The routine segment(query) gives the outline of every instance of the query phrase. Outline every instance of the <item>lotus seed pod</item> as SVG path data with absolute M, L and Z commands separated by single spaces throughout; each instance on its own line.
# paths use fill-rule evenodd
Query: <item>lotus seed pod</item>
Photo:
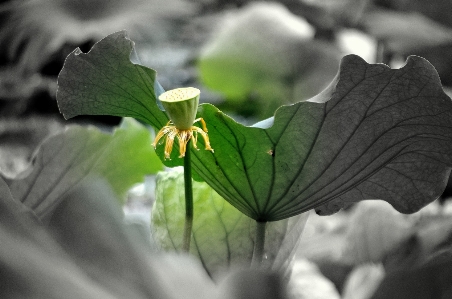
M 184 88 L 179 88 L 167 91 L 160 95 L 159 98 L 169 117 L 177 129 L 182 130 L 188 130 L 192 127 L 195 120 L 196 115 L 199 102 L 200 90 L 196 88 L 190 87 Z

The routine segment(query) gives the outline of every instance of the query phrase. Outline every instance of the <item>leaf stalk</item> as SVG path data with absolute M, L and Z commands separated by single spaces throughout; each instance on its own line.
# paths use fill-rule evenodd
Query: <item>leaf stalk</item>
M 266 226 L 267 222 L 265 221 L 256 221 L 256 225 L 255 238 L 253 253 L 251 265 L 252 268 L 258 268 L 261 264 L 262 263 L 265 251 L 264 250 L 265 246 L 265 242 Z
M 184 160 L 184 176 L 185 198 L 185 222 L 184 227 L 183 238 L 182 251 L 189 253 L 192 232 L 193 220 L 193 190 L 192 185 L 191 162 L 191 152 L 190 148 L 191 140 L 187 141 L 187 149 L 185 153 Z

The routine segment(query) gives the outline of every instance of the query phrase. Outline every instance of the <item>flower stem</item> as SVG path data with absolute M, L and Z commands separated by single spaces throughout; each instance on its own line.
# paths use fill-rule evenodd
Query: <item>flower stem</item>
M 191 162 L 191 154 L 190 147 L 191 139 L 187 143 L 187 149 L 185 153 L 184 160 L 184 175 L 185 197 L 185 221 L 183 237 L 183 243 L 182 248 L 184 252 L 189 252 L 192 232 L 193 216 L 193 194 L 192 185 Z
M 253 252 L 252 263 L 251 264 L 252 268 L 258 268 L 261 264 L 263 260 L 264 253 L 265 241 L 266 226 L 267 222 L 256 221 L 255 241 L 254 246 Z

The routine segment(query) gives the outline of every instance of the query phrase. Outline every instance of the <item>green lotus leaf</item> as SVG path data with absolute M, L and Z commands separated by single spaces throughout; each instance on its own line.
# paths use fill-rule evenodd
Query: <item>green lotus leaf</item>
M 70 126 L 63 132 L 50 137 L 44 141 L 37 151 L 33 159 L 33 163 L 25 176 L 19 177 L 11 181 L 9 185 L 13 197 L 34 211 L 39 218 L 45 217 L 62 198 L 68 192 L 83 180 L 92 176 L 99 176 L 105 178 L 112 187 L 117 197 L 124 201 L 126 192 L 130 188 L 135 184 L 143 181 L 145 175 L 155 173 L 163 168 L 162 164 L 151 146 L 151 135 L 148 129 L 133 119 L 127 117 L 118 128 L 111 134 L 102 132 L 94 127 Z
M 445 188 L 451 167 L 452 157 L 452 102 L 442 89 L 437 73 L 429 62 L 419 57 L 410 56 L 403 68 L 393 70 L 382 64 L 368 64 L 358 56 L 350 55 L 343 57 L 338 75 L 329 88 L 309 101 L 279 108 L 273 118 L 256 127 L 245 127 L 222 113 L 212 105 L 201 105 L 199 114 L 208 124 L 210 142 L 215 151 L 214 155 L 200 151 L 194 153 L 194 170 L 225 199 L 252 218 L 263 221 L 276 221 L 314 208 L 321 215 L 331 214 L 354 202 L 365 199 L 381 199 L 387 201 L 401 213 L 415 212 L 440 196 Z
M 221 196 L 246 215 L 258 221 L 276 221 L 296 215 L 312 209 L 323 215 L 331 214 L 352 203 L 366 199 L 381 199 L 387 201 L 399 211 L 405 213 L 415 212 L 438 197 L 445 188 L 452 164 L 452 102 L 442 89 L 437 73 L 431 64 L 423 58 L 411 56 L 401 69 L 392 69 L 382 64 L 368 64 L 358 56 L 348 55 L 341 60 L 339 72 L 328 88 L 308 101 L 280 107 L 272 118 L 251 127 L 239 124 L 210 104 L 201 104 L 197 114 L 206 121 L 211 145 L 215 152 L 192 150 L 192 163 L 194 172 L 211 186 Z M 158 107 L 154 95 L 155 71 L 131 63 L 129 57 L 134 46 L 122 31 L 111 35 L 96 44 L 89 53 L 83 54 L 76 51 L 69 55 L 60 76 L 57 98 L 61 112 L 67 117 L 83 114 L 107 114 L 136 117 L 160 130 L 168 118 Z M 164 162 L 168 166 L 183 165 L 175 146 L 170 159 Z M 157 153 L 163 161 L 163 146 L 157 146 Z

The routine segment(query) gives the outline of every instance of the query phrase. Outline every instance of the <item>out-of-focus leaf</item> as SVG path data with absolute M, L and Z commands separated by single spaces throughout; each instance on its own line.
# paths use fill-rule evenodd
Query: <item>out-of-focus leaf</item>
M 1 205 L 5 207 L 4 209 L 14 211 L 14 213 L 18 214 L 27 215 L 24 217 L 29 217 L 33 219 L 33 221 L 38 220 L 32 210 L 28 208 L 20 202 L 14 200 L 10 191 L 8 184 L 1 178 L 0 179 L 0 197 Z M 6 220 L 9 216 L 5 216 L 1 218 Z
M 294 263 L 288 286 L 289 286 L 289 292 L 292 298 L 305 298 L 328 299 L 337 299 L 341 298 L 334 284 L 330 281 L 321 273 L 316 265 L 308 260 L 297 258 Z
M 441 212 L 435 215 L 425 216 L 425 220 L 421 215 L 412 230 L 412 235 L 407 239 L 391 250 L 384 259 L 384 267 L 389 271 L 397 270 L 413 266 L 414 265 L 421 265 L 423 264 L 436 254 L 452 246 L 452 224 L 450 220 L 450 215 L 444 214 L 442 210 Z
M 9 185 L 14 198 L 32 209 L 42 219 L 62 198 L 66 194 L 83 179 L 92 174 L 104 177 L 113 187 L 115 192 L 120 198 L 124 198 L 125 193 L 133 184 L 143 181 L 146 174 L 156 173 L 162 166 L 151 145 L 151 138 L 149 130 L 132 119 L 125 119 L 120 127 L 111 134 L 104 133 L 93 127 L 71 126 L 64 132 L 51 137 L 42 144 L 34 157 L 32 168 L 26 177 L 19 177 L 11 181 Z
M 2 240 L 0 251 L 2 281 L 0 291 L 2 298 L 94 298 L 115 298 L 107 290 L 103 290 L 82 273 L 75 264 L 68 260 L 66 255 L 52 238 L 41 226 L 24 215 L 18 213 L 13 207 L 5 205 L 5 199 L 2 195 L 0 199 L 0 225 L 0 233 Z
M 213 189 L 203 182 L 193 182 L 194 210 L 193 234 L 190 251 L 199 257 L 206 269 L 214 275 L 231 267 L 238 266 L 247 266 L 251 264 L 254 242 L 255 221 L 241 213 L 217 194 Z M 151 222 L 154 238 L 166 249 L 179 251 L 182 247 L 182 239 L 185 215 L 184 204 L 184 190 L 183 173 L 180 168 L 173 171 L 159 173 L 157 177 L 156 194 L 156 201 L 153 207 Z M 292 218 L 267 224 L 265 251 L 266 258 L 263 265 L 274 270 L 284 271 L 290 262 L 307 218 L 308 213 Z
M 213 283 L 207 276 L 201 266 L 187 257 L 163 255 L 149 250 L 143 245 L 123 222 L 120 206 L 116 202 L 114 194 L 105 182 L 91 178 L 67 194 L 64 199 L 57 203 L 57 212 L 49 219 L 47 227 L 31 220 L 6 203 L 12 197 L 4 196 L 7 191 L 6 185 L 0 179 L 0 234 L 2 238 L 2 245 L 0 249 L 0 272 L 2 276 L 0 294 L 2 298 L 75 298 L 99 299 L 120 298 L 142 299 L 147 298 L 216 298 L 218 294 Z
M 151 40 L 160 37 L 162 30 L 168 30 L 168 18 L 176 19 L 194 14 L 196 5 L 185 0 L 94 0 L 82 2 L 76 2 L 69 0 L 28 0 L 12 3 L 6 3 L 0 11 L 7 12 L 6 16 L 2 15 L 8 25 L 3 27 L 0 33 L 0 42 L 8 52 L 10 59 L 17 58 L 20 54 L 20 65 L 27 70 L 36 71 L 59 49 L 68 44 L 81 44 L 92 39 L 96 40 L 112 32 L 125 29 L 134 34 Z
M 346 236 L 346 245 L 343 258 L 352 264 L 373 263 L 379 263 L 393 250 L 399 245 L 406 241 L 413 234 L 413 222 L 396 212 L 390 205 L 385 202 L 378 201 L 360 202 L 352 216 Z
M 350 55 L 343 58 L 336 78 L 324 91 L 308 101 L 282 107 L 276 111 L 274 118 L 265 123 L 265 127 L 246 127 L 236 122 L 210 104 L 200 105 L 198 113 L 207 123 L 211 144 L 216 152 L 192 150 L 192 169 L 225 199 L 242 212 L 257 221 L 276 221 L 314 209 L 321 215 L 334 213 L 348 204 L 365 199 L 384 199 L 402 213 L 415 212 L 438 197 L 445 187 L 452 163 L 452 102 L 442 89 L 437 73 L 430 63 L 419 57 L 409 57 L 405 66 L 400 69 L 393 70 L 382 64 L 370 65 L 357 56 Z M 121 31 L 100 41 L 89 54 L 70 55 L 59 78 L 60 82 L 66 82 L 59 89 L 61 111 L 68 117 L 80 114 L 109 114 L 134 116 L 151 124 L 158 130 L 166 123 L 167 117 L 155 103 L 153 71 L 133 64 L 128 60 L 132 44 Z M 172 159 L 165 162 L 169 166 L 182 165 L 182 159 L 178 159 L 177 149 L 173 149 Z M 163 146 L 158 146 L 157 152 L 163 160 Z M 96 84 L 97 80 L 102 83 L 102 89 Z M 127 78 L 135 78 L 132 85 Z
M 447 27 L 437 23 L 433 20 L 418 13 L 407 13 L 395 12 L 387 10 L 377 11 L 367 14 L 363 20 L 365 28 L 371 35 L 384 42 L 388 49 L 397 53 L 404 53 L 411 54 L 415 51 L 423 48 L 435 46 L 452 42 L 452 28 Z
M 33 152 L 45 138 L 61 131 L 63 126 L 60 122 L 45 116 L 34 116 L 30 117 L 15 118 L 15 117 L 4 118 L 0 120 L 0 176 L 7 180 L 14 177 L 29 168 L 30 162 Z
M 305 20 L 292 14 L 282 5 L 278 3 L 267 3 L 263 2 L 251 4 L 243 9 L 233 13 L 228 14 L 201 52 L 198 65 L 201 80 L 207 87 L 220 92 L 230 101 L 236 101 L 240 105 L 249 100 L 250 96 L 258 95 L 259 99 L 255 104 L 255 110 L 262 116 L 268 117 L 272 115 L 275 109 L 281 105 L 308 99 L 324 89 L 335 76 L 339 59 L 339 50 L 329 44 L 323 43 L 313 39 L 314 30 Z
M 385 274 L 385 270 L 381 264 L 364 264 L 357 267 L 351 272 L 347 278 L 344 289 L 342 299 L 369 299 L 373 294 L 380 284 L 384 278 Z
M 366 0 L 301 0 L 301 2 L 306 4 L 311 8 L 320 8 L 322 13 L 323 17 L 329 16 L 329 18 L 333 19 L 333 23 L 329 27 L 330 29 L 334 28 L 334 25 L 338 26 L 343 25 L 353 26 L 361 18 L 363 13 L 372 1 Z M 322 24 L 318 24 L 314 21 L 317 26 L 323 27 Z
M 190 298 L 198 296 L 203 297 L 207 294 L 215 295 L 214 285 L 203 271 L 201 266 L 183 257 L 162 256 L 156 252 L 150 252 L 149 248 L 143 247 L 145 243 L 135 239 L 130 227 L 125 226 L 122 220 L 122 212 L 120 206 L 114 203 L 115 194 L 105 186 L 99 183 L 90 185 L 88 182 L 87 187 L 69 195 L 56 209 L 49 222 L 49 228 L 56 240 L 71 258 L 75 264 L 97 283 L 103 286 L 118 298 L 130 298 L 139 295 L 145 298 L 176 298 L 185 297 Z M 177 288 L 172 287 L 176 281 L 180 282 Z M 198 285 L 198 289 L 194 290 L 191 284 Z M 188 268 L 191 275 L 186 275 Z M 71 215 L 70 222 L 67 215 Z M 81 199 L 85 204 L 79 203 Z
M 296 257 L 302 257 L 316 264 L 321 273 L 335 285 L 337 290 L 342 293 L 346 278 L 353 269 L 355 265 L 343 257 L 346 245 L 345 238 L 346 231 L 350 221 L 350 210 L 345 211 L 341 211 L 336 214 L 326 217 L 319 216 L 312 210 L 309 220 L 306 225 L 305 231 L 298 247 Z
M 452 2 L 448 0 L 432 0 L 428 1 L 420 0 L 412 0 L 408 1 L 404 0 L 385 0 L 383 1 L 379 0 L 375 2 L 378 4 L 383 4 L 384 2 L 384 6 L 396 11 L 411 12 L 415 12 L 420 13 L 428 17 L 433 20 L 446 26 L 452 27 L 452 16 L 450 12 L 452 11 Z
M 425 255 L 430 255 L 436 251 L 440 250 L 443 247 L 452 246 L 452 223 L 450 220 L 451 215 L 446 214 L 442 218 L 441 215 L 437 215 L 437 219 L 432 219 L 422 225 L 419 225 L 416 235 L 420 243 L 421 248 Z
M 439 298 L 444 299 L 452 297 L 452 285 L 451 281 L 452 273 L 452 253 L 450 250 L 438 256 L 421 266 L 417 266 L 407 269 L 400 270 L 388 273 L 377 290 L 371 298 L 374 299 L 397 299 L 401 298 L 424 299 L 434 299 Z
M 241 294 L 257 294 L 263 290 L 281 289 L 282 283 L 277 274 L 254 271 L 228 273 L 228 278 L 218 285 L 214 284 L 201 266 L 196 260 L 183 255 L 179 256 L 154 252 L 143 242 L 130 226 L 124 224 L 120 207 L 113 192 L 105 181 L 90 177 L 67 194 L 56 205 L 57 212 L 49 218 L 46 225 L 25 213 L 20 205 L 10 204 L 14 201 L 6 184 L 0 178 L 0 235 L 2 242 L 0 249 L 1 298 L 74 299 L 78 298 L 95 299 L 115 299 L 119 298 L 140 299 L 176 299 L 180 298 L 195 299 L 242 299 Z M 236 279 L 245 275 L 250 278 L 245 285 Z M 285 296 L 271 297 L 267 296 L 247 298 L 283 299 Z
M 287 296 L 285 281 L 282 281 L 277 273 L 262 269 L 258 270 L 246 269 L 247 270 L 242 270 L 227 276 L 223 281 L 219 291 L 220 295 L 219 299 L 286 299 L 293 298 Z
M 17 103 L 21 100 L 23 101 L 31 97 L 38 91 L 44 91 L 55 92 L 54 87 L 56 87 L 55 81 L 44 77 L 37 73 L 25 74 L 22 69 L 16 66 L 0 67 L 0 98 L 2 101 L 2 110 L 0 115 L 4 116 L 8 116 L 8 112 L 14 112 L 19 113 L 24 112 L 20 109 L 25 109 L 25 107 L 19 107 L 25 105 Z M 8 107 L 14 103 L 18 106 Z M 7 106 L 8 110 L 3 107 Z M 13 108 L 17 109 L 15 112 Z

